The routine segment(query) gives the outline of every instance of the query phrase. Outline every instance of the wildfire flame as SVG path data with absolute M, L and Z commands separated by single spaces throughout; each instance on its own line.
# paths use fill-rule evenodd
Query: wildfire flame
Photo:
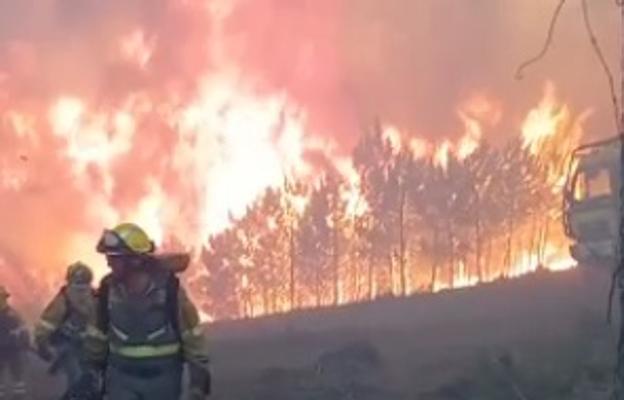
M 102 229 L 128 219 L 143 226 L 158 244 L 181 243 L 196 255 L 210 245 L 210 239 L 234 229 L 268 188 L 279 189 L 296 180 L 314 187 L 325 170 L 333 170 L 345 182 L 338 189 L 339 208 L 344 208 L 345 221 L 329 221 L 328 228 L 335 228 L 342 222 L 349 238 L 371 227 L 363 177 L 338 139 L 318 139 L 328 135 L 310 122 L 311 110 L 304 108 L 294 90 L 266 88 L 261 77 L 245 75 L 236 46 L 226 47 L 224 37 L 231 33 L 224 21 L 238 2 L 214 1 L 190 9 L 189 1 L 171 6 L 176 17 L 210 27 L 210 35 L 189 29 L 190 50 L 183 40 L 172 44 L 142 28 L 133 27 L 111 35 L 115 42 L 106 44 L 106 57 L 116 60 L 108 72 L 97 71 L 124 89 L 111 85 L 112 96 L 101 96 L 99 90 L 86 90 L 78 83 L 28 97 L 24 77 L 0 70 L 0 146 L 10 150 L 0 154 L 0 216 L 16 228 L 0 239 L 0 278 L 22 303 L 34 310 L 41 305 L 30 294 L 52 292 L 64 277 L 63 269 L 78 258 L 94 266 L 99 277 L 108 270 L 93 247 Z M 352 274 L 341 263 L 333 300 L 319 299 L 302 289 L 295 299 L 274 295 L 274 305 L 265 298 L 272 294 L 255 292 L 249 271 L 237 276 L 236 294 L 246 306 L 246 313 L 254 316 L 301 307 L 362 301 L 363 286 L 370 285 L 371 297 L 409 294 L 471 286 L 503 277 L 511 278 L 543 268 L 557 270 L 572 267 L 563 233 L 553 228 L 538 252 L 529 245 L 515 251 L 508 263 L 479 276 L 466 260 L 457 260 L 428 287 L 421 276 L 405 278 L 403 284 L 396 270 L 402 256 L 394 254 L 382 263 L 391 264 L 387 276 L 368 283 L 365 276 Z M 391 124 L 381 126 L 384 139 L 396 154 L 407 147 L 414 159 L 426 161 L 447 172 L 452 159 L 467 160 L 482 147 L 489 129 L 497 126 L 503 117 L 502 106 L 490 96 L 478 94 L 457 106 L 456 114 L 464 129 L 457 135 L 435 142 Z M 543 101 L 528 113 L 521 130 L 524 144 L 537 157 L 550 162 L 553 188 L 561 183 L 563 155 L 552 149 L 573 147 L 580 136 L 582 118 L 573 119 L 572 110 L 555 97 L 554 85 L 548 85 Z M 294 191 L 280 198 L 280 205 L 296 214 L 289 218 L 304 218 L 313 200 L 309 191 Z M 24 41 L 9 45 L 19 67 L 37 63 L 40 49 Z M 300 62 L 302 77 L 333 73 L 322 69 L 310 71 L 305 62 L 315 56 L 313 45 Z M 163 62 L 162 47 L 175 47 L 182 61 Z M 517 228 L 517 235 L 527 244 L 532 225 Z M 271 231 L 284 230 L 283 221 L 265 220 Z M 59 61 L 54 55 L 58 70 L 72 67 L 72 59 Z M 192 75 L 191 85 L 177 76 Z M 119 69 L 126 79 L 114 79 Z M 288 240 L 288 235 L 277 235 L 278 240 Z M 249 270 L 248 260 L 239 263 Z M 575 135 L 561 134 L 574 129 Z M 358 249 L 350 258 L 359 257 Z M 201 290 L 195 294 L 202 301 Z M 278 271 L 284 281 L 284 270 Z
M 523 246 L 511 245 L 512 233 L 501 234 L 491 242 L 488 259 L 493 265 L 487 265 L 483 271 L 476 271 L 474 264 L 460 257 L 444 268 L 438 267 L 437 276 L 428 287 L 426 281 L 431 278 L 416 274 L 402 279 L 398 270 L 401 257 L 394 253 L 387 275 L 378 273 L 386 266 L 379 265 L 375 266 L 377 277 L 372 281 L 354 270 L 343 266 L 338 268 L 334 295 L 328 294 L 327 288 L 307 289 L 299 288 L 295 301 L 298 308 L 341 304 L 388 295 L 407 295 L 424 291 L 436 292 L 473 286 L 499 279 L 511 279 L 534 272 L 540 269 L 558 271 L 576 267 L 575 261 L 567 254 L 568 242 L 562 230 L 560 221 L 552 220 L 552 215 L 559 215 L 559 202 L 555 201 L 545 210 L 536 212 L 530 219 L 518 222 L 513 234 Z M 567 163 L 569 153 L 551 150 L 555 148 L 572 148 L 577 145 L 582 133 L 581 124 L 585 117 L 585 112 L 574 120 L 568 107 L 556 100 L 553 84 L 547 84 L 544 99 L 533 109 L 528 112 L 526 121 L 522 126 L 523 145 L 541 166 L 547 168 L 549 192 L 559 194 L 557 186 L 561 180 L 563 171 L 559 166 Z M 409 134 L 391 125 L 382 127 L 381 137 L 395 157 L 407 147 L 414 159 L 427 161 L 447 174 L 451 157 L 463 163 L 480 149 L 485 139 L 484 126 L 495 127 L 501 119 L 500 107 L 493 105 L 487 106 L 483 97 L 478 97 L 478 106 L 460 108 L 458 115 L 465 128 L 464 134 L 455 142 L 448 140 L 435 144 Z M 371 205 L 366 203 L 366 194 L 361 181 L 362 177 L 348 159 L 338 158 L 334 162 L 346 180 L 345 189 L 341 198 L 346 205 L 347 215 L 366 224 L 370 217 Z M 243 275 L 245 294 L 240 315 L 252 316 L 288 311 L 293 308 L 292 301 L 283 296 L 276 296 L 272 305 L 254 287 L 249 278 L 254 273 L 250 270 Z M 313 201 L 308 193 L 307 199 L 297 212 L 301 217 Z M 347 230 L 347 236 L 353 235 L 353 231 Z M 361 292 L 369 293 L 362 298 Z M 329 227 L 336 226 L 330 222 Z M 503 164 L 500 168 L 508 168 Z M 368 285 L 368 289 L 361 288 Z
M 551 81 L 546 86 L 545 94 L 539 106 L 529 112 L 522 126 L 522 135 L 525 146 L 529 148 L 533 154 L 538 154 L 544 142 L 561 130 L 561 125 L 570 120 L 570 113 L 567 106 L 558 103 L 555 96 L 555 88 Z

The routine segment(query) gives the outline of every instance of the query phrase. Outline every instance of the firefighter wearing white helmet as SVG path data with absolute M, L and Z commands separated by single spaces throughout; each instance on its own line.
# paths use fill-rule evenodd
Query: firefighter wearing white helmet
M 0 399 L 6 399 L 10 397 L 14 399 L 20 399 L 25 397 L 26 393 L 26 386 L 24 380 L 24 361 L 25 353 L 29 346 L 29 336 L 25 325 L 16 311 L 10 306 L 9 301 L 10 294 L 5 287 L 0 286 Z M 11 379 L 10 383 L 5 381 L 7 371 Z
M 182 391 L 182 372 L 186 363 L 190 372 L 190 395 L 193 400 L 205 399 L 210 394 L 210 375 L 205 343 L 199 324 L 198 312 L 173 272 L 164 266 L 155 252 L 155 245 L 141 228 L 134 224 L 125 223 L 104 232 L 97 247 L 98 251 L 105 255 L 112 272 L 104 278 L 98 291 L 98 302 L 96 319 L 88 331 L 88 341 L 87 352 L 93 363 L 106 373 L 106 393 L 109 398 L 117 400 L 175 400 L 180 398 Z
M 57 294 L 44 310 L 39 320 L 35 326 L 34 339 L 39 356 L 46 361 L 51 362 L 49 373 L 56 374 L 59 370 L 65 374 L 68 388 L 75 385 L 81 377 L 85 366 L 84 349 L 84 339 L 88 322 L 94 318 L 95 308 L 95 293 L 92 288 L 93 272 L 87 265 L 81 262 L 76 262 L 68 266 L 66 274 L 66 281 Z

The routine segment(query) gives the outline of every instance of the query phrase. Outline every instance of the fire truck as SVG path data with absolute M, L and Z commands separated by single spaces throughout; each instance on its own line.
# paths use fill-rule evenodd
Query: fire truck
M 570 248 L 571 255 L 580 265 L 612 270 L 616 265 L 616 257 L 620 207 L 618 199 L 620 195 L 620 137 L 610 139 L 581 146 L 572 153 L 563 194 L 563 220 L 566 234 L 572 241 Z

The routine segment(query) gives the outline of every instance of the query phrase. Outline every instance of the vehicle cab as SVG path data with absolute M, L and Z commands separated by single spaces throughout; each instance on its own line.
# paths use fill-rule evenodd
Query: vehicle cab
M 616 138 L 583 146 L 574 151 L 572 156 L 564 193 L 563 217 L 566 234 L 573 242 L 570 248 L 571 256 L 582 265 L 610 269 L 615 268 L 619 222 L 620 164 L 620 139 Z

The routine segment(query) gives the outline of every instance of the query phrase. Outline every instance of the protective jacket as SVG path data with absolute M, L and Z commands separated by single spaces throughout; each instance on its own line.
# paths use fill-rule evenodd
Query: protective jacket
M 95 317 L 87 331 L 87 352 L 93 362 L 107 370 L 107 390 L 109 397 L 122 400 L 130 397 L 130 392 L 140 393 L 140 399 L 163 399 L 172 400 L 178 398 L 181 392 L 181 376 L 184 363 L 188 363 L 191 374 L 191 388 L 205 393 L 209 391 L 208 355 L 197 310 L 172 272 L 156 267 L 151 271 L 149 285 L 143 293 L 129 293 L 121 280 L 111 274 L 102 281 L 99 291 Z

